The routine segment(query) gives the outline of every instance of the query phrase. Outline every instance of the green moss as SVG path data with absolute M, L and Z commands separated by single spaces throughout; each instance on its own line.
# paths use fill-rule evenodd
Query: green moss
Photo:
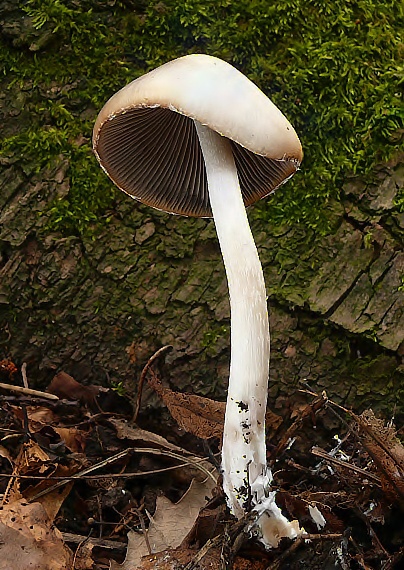
M 216 356 L 222 351 L 228 347 L 229 337 L 229 327 L 224 325 L 208 330 L 204 332 L 202 339 L 202 346 L 205 350 L 206 355 L 209 357 Z
M 223 58 L 238 67 L 262 88 L 292 121 L 302 140 L 305 156 L 302 171 L 278 193 L 270 208 L 263 204 L 258 207 L 256 215 L 273 222 L 302 221 L 314 228 L 325 229 L 327 225 L 325 209 L 331 198 L 337 198 L 341 180 L 350 172 L 367 173 L 375 163 L 390 157 L 402 143 L 402 103 L 399 87 L 402 52 L 400 37 L 403 26 L 403 6 L 394 0 L 361 0 L 336 3 L 330 0 L 273 0 L 220 0 L 208 3 L 203 0 L 123 1 L 104 2 L 97 0 L 71 3 L 66 0 L 27 0 L 18 2 L 18 8 L 5 15 L 0 50 L 7 93 L 21 117 L 20 131 L 12 136 L 6 127 L 1 154 L 24 154 L 26 162 L 34 160 L 38 170 L 62 153 L 70 161 L 71 190 L 67 198 L 51 205 L 51 226 L 67 232 L 88 232 L 88 221 L 95 220 L 113 204 L 114 190 L 92 157 L 90 144 L 92 125 L 97 112 L 112 93 L 126 83 L 165 61 L 191 52 L 204 52 Z M 404 207 L 404 197 L 398 197 L 398 207 Z

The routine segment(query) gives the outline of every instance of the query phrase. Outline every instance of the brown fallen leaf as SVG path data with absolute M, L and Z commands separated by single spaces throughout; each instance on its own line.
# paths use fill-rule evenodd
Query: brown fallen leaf
M 148 380 L 149 384 L 161 398 L 169 410 L 173 418 L 182 429 L 202 439 L 208 439 L 212 437 L 222 438 L 226 403 L 217 401 L 204 397 L 192 394 L 176 392 L 164 386 L 154 372 L 150 368 L 150 374 Z M 283 420 L 280 416 L 268 410 L 266 414 L 266 421 L 267 431 L 274 433 L 279 427 Z
M 191 454 L 180 447 L 171 443 L 162 436 L 134 426 L 130 426 L 127 421 L 117 418 L 108 418 L 108 422 L 114 426 L 116 430 L 116 434 L 119 439 L 128 439 L 132 441 L 136 441 L 156 445 L 165 449 L 185 454 L 186 456 Z
M 33 472 L 38 475 L 45 473 L 48 468 L 49 456 L 47 452 L 40 447 L 37 443 L 30 439 L 30 440 L 22 445 L 14 463 L 17 470 L 18 474 L 25 475 L 30 474 Z
M 127 398 L 122 397 L 113 389 L 97 385 L 91 385 L 87 386 L 81 384 L 68 374 L 63 371 L 55 375 L 47 389 L 48 393 L 56 395 L 60 399 L 77 400 L 83 405 L 96 412 L 116 412 L 123 415 L 132 415 L 132 407 Z
M 0 512 L 0 570 L 20 570 L 24 569 L 37 570 L 72 570 L 72 552 L 64 545 L 60 533 L 53 525 L 42 505 L 38 503 L 28 504 L 23 501 L 16 501 L 10 505 L 6 505 Z
M 16 366 L 11 360 L 7 359 L 2 359 L 4 360 L 0 360 L 0 373 L 7 375 L 10 379 L 12 378 L 14 374 L 16 374 L 18 370 Z
M 147 534 L 147 541 L 144 535 L 132 531 L 128 532 L 128 545 L 126 558 L 122 566 L 111 561 L 111 570 L 133 570 L 137 568 L 143 556 L 150 554 L 149 546 L 152 554 L 168 549 L 173 549 L 179 546 L 192 528 L 201 508 L 206 505 L 206 496 L 211 494 L 215 484 L 208 478 L 205 482 L 201 483 L 194 480 L 187 491 L 178 503 L 174 504 L 167 498 L 163 496 L 157 497 L 156 511 L 153 517 L 149 516 L 150 524 Z
M 9 452 L 4 446 L 0 445 L 0 457 L 2 457 L 8 460 L 11 465 L 13 465 L 13 460 Z
M 54 426 L 53 430 L 57 433 L 68 449 L 74 453 L 83 453 L 85 449 L 85 436 L 83 432 L 73 427 L 58 427 Z
M 23 444 L 14 462 L 13 473 L 16 477 L 11 477 L 9 483 L 6 493 L 4 495 L 4 503 L 11 505 L 23 500 L 27 502 L 41 491 L 52 486 L 53 481 L 48 479 L 49 476 L 68 476 L 77 471 L 78 467 L 77 462 L 72 463 L 72 466 L 68 465 L 56 464 L 52 461 L 48 453 L 32 440 Z M 45 494 L 37 500 L 42 505 L 51 521 L 53 521 L 65 499 L 69 493 L 73 484 L 72 482 L 67 484 L 62 488 Z M 42 480 L 33 479 L 34 483 L 28 487 L 22 486 L 21 480 L 17 475 L 34 476 L 43 476 Z
M 49 460 L 49 456 L 34 442 L 31 440 L 22 445 L 17 456 L 13 462 L 13 473 L 8 482 L 7 487 L 3 495 L 2 501 L 3 505 L 17 501 L 22 499 L 22 495 L 20 491 L 20 485 L 21 481 L 19 477 L 13 477 L 20 475 L 25 475 L 32 470 L 37 474 L 43 474 L 44 470 L 43 469 L 45 462 Z
M 53 521 L 58 513 L 64 501 L 69 494 L 73 486 L 74 482 L 73 481 L 68 483 L 64 486 L 49 492 L 38 498 L 36 501 L 42 505 L 47 514 L 50 521 Z M 49 488 L 54 482 L 53 480 L 45 479 L 44 480 L 35 485 L 27 487 L 22 493 L 23 498 L 27 501 L 29 501 L 43 490 Z M 71 468 L 59 464 L 52 473 L 52 476 L 62 477 L 65 476 L 69 476 L 73 474 Z
M 90 406 L 95 404 L 96 398 L 100 390 L 101 386 L 85 386 L 81 384 L 68 374 L 64 372 L 60 372 L 55 375 L 47 389 L 48 392 L 57 396 L 62 399 L 79 400 L 82 404 Z
M 152 444 L 152 448 L 156 448 L 156 454 L 172 457 L 179 461 L 183 462 L 188 465 L 182 465 L 175 474 L 176 479 L 189 484 L 192 479 L 204 480 L 212 467 L 209 461 L 193 455 L 186 450 L 169 442 L 163 437 L 159 435 L 140 428 L 128 425 L 127 421 L 116 418 L 108 418 L 108 422 L 116 428 L 116 434 L 118 438 L 141 443 L 143 448 L 138 448 L 138 452 L 142 453 L 143 449 L 145 453 L 150 453 L 153 449 L 144 449 L 143 444 Z
M 49 408 L 44 406 L 26 406 L 25 408 L 29 423 L 29 428 L 31 432 L 35 432 L 41 429 L 45 425 L 51 425 L 56 424 L 60 421 L 58 416 Z M 20 420 L 23 418 L 22 414 L 21 412 L 18 416 Z
M 212 437 L 222 437 L 225 411 L 225 403 L 216 401 L 196 395 L 179 393 L 163 386 L 161 382 L 154 373 L 150 373 L 148 380 L 149 384 L 161 398 L 169 410 L 172 416 L 182 429 L 203 439 L 208 439 Z
M 25 410 L 28 421 L 28 428 L 31 434 L 35 435 L 38 442 L 49 448 L 52 440 L 60 438 L 68 449 L 75 453 L 83 453 L 85 445 L 85 433 L 74 427 L 64 428 L 57 425 L 60 421 L 59 416 L 45 406 L 26 406 Z M 24 419 L 24 413 L 21 407 L 13 406 L 13 411 L 16 417 L 23 423 Z

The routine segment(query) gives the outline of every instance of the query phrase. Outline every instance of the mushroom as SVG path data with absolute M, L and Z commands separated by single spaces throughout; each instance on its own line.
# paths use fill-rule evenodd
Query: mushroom
M 246 213 L 246 207 L 271 193 L 295 173 L 302 159 L 301 144 L 293 128 L 281 112 L 250 80 L 228 63 L 209 55 L 193 54 L 171 61 L 135 80 L 111 97 L 99 114 L 94 127 L 93 144 L 95 154 L 102 168 L 119 188 L 137 200 L 162 211 L 189 216 L 213 217 L 223 257 L 229 289 L 231 316 L 231 361 L 222 450 L 223 486 L 230 510 L 239 519 L 252 510 L 256 511 L 255 530 L 267 547 L 276 546 L 282 536 L 295 537 L 299 531 L 294 521 L 289 522 L 275 503 L 275 492 L 270 489 L 272 476 L 266 461 L 265 424 L 270 348 L 266 291 L 262 269 Z

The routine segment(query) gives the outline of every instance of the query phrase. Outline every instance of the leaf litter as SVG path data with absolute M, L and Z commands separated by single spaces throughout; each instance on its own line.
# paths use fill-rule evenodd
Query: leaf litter
M 404 562 L 404 448 L 391 422 L 387 424 L 369 409 L 358 415 L 328 400 L 326 394 L 317 394 L 307 387 L 290 399 L 288 412 L 282 416 L 267 412 L 268 460 L 273 471 L 278 503 L 288 517 L 298 519 L 305 533 L 293 542 L 283 541 L 277 549 L 266 551 L 251 537 L 254 522 L 251 517 L 237 522 L 228 512 L 220 483 L 220 442 L 223 428 L 225 404 L 190 394 L 180 394 L 165 385 L 155 370 L 157 359 L 152 357 L 144 370 L 143 378 L 158 395 L 169 411 L 172 419 L 163 413 L 164 420 L 140 406 L 140 393 L 134 410 L 128 399 L 105 387 L 82 385 L 65 372 L 58 372 L 44 393 L 18 385 L 18 368 L 9 360 L 0 361 L 0 406 L 1 509 L 0 514 L 0 570 L 40 569 L 182 570 L 227 569 L 274 570 L 278 568 L 335 568 L 359 570 L 391 570 L 401 568 Z
M 156 502 L 156 508 L 154 516 L 146 512 L 149 522 L 149 526 L 147 532 L 140 532 L 130 531 L 128 535 L 128 546 L 126 558 L 122 565 L 111 563 L 111 570 L 131 570 L 139 566 L 143 557 L 149 555 L 158 553 L 165 550 L 178 548 L 192 529 L 200 511 L 206 505 L 206 496 L 210 496 L 215 484 L 208 477 L 203 483 L 192 480 L 189 488 L 177 503 L 172 503 L 166 496 L 158 496 Z

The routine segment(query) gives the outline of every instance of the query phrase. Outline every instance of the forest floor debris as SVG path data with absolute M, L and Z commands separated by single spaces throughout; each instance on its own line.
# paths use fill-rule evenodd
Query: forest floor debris
M 25 369 L 19 371 L 10 360 L 0 361 L 0 491 L 1 495 L 0 528 L 3 538 L 0 547 L 0 569 L 15 570 L 25 567 L 28 558 L 33 569 L 187 570 L 222 569 L 275 570 L 285 568 L 340 568 L 344 570 L 399 570 L 404 560 L 404 449 L 391 422 L 387 424 L 368 410 L 359 415 L 330 401 L 325 394 L 316 394 L 308 385 L 290 399 L 288 414 L 267 413 L 268 461 L 273 471 L 278 503 L 291 519 L 298 519 L 305 532 L 294 542 L 283 541 L 277 549 L 266 551 L 251 538 L 251 520 L 236 521 L 228 512 L 220 484 L 220 440 L 225 404 L 190 394 L 178 394 L 165 384 L 156 371 L 158 358 L 152 358 L 145 367 L 141 384 L 145 382 L 159 395 L 171 414 L 155 414 L 142 409 L 140 391 L 133 408 L 125 397 L 113 390 L 98 386 L 85 386 L 63 372 L 57 374 L 44 392 L 29 390 Z

